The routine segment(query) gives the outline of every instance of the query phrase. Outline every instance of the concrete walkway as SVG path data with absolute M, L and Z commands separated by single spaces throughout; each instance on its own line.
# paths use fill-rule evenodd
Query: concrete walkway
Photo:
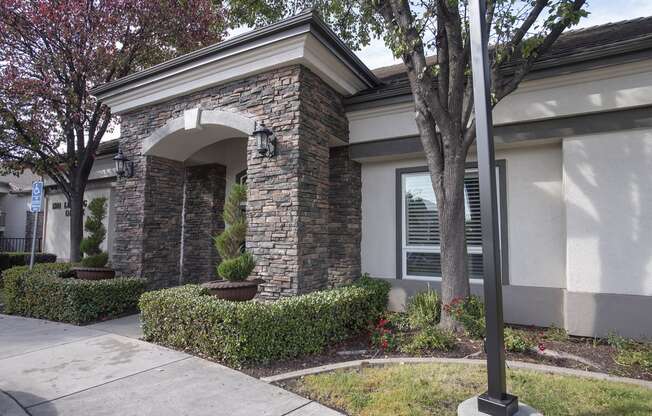
M 141 335 L 138 317 L 134 316 L 83 327 L 25 318 L 0 315 L 0 415 L 7 416 L 101 415 L 142 416 L 190 415 L 197 416 L 208 415 L 335 416 L 339 413 L 292 393 L 223 366 L 182 353 L 138 340 Z

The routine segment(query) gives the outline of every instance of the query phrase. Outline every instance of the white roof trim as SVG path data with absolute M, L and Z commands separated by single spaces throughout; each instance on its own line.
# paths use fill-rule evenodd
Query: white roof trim
M 98 93 L 97 97 L 111 108 L 114 114 L 120 114 L 141 107 L 164 101 L 196 91 L 259 73 L 294 64 L 303 64 L 321 77 L 328 84 L 343 95 L 351 95 L 366 88 L 364 82 L 315 36 L 301 28 L 296 28 L 291 30 L 239 46 L 148 78 L 104 93 Z

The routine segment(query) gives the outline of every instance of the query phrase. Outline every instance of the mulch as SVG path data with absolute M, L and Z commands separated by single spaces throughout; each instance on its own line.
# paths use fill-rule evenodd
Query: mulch
M 645 371 L 641 368 L 633 366 L 621 366 L 614 359 L 618 352 L 601 339 L 569 336 L 564 340 L 548 340 L 545 336 L 545 329 L 533 327 L 517 327 L 530 333 L 531 338 L 539 340 L 539 344 L 545 349 L 561 353 L 573 354 L 597 365 L 597 368 L 572 359 L 548 357 L 534 352 L 522 353 L 506 352 L 506 359 L 609 374 L 614 375 L 652 381 L 652 373 Z M 237 369 L 256 378 L 266 377 L 314 367 L 348 361 L 378 358 L 415 356 L 394 352 L 382 352 L 377 349 L 371 348 L 368 335 L 362 335 L 348 340 L 334 346 L 321 354 L 301 358 L 277 361 L 269 364 L 244 367 Z M 451 351 L 426 351 L 418 356 L 425 357 L 460 358 L 486 359 L 483 349 L 482 341 L 472 339 L 462 335 L 458 337 L 458 341 L 455 349 Z M 348 352 L 345 356 L 341 352 Z

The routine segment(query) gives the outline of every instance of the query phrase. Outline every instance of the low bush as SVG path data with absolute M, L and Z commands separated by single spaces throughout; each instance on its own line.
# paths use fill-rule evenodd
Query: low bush
M 417 333 L 408 344 L 402 348 L 403 351 L 410 354 L 416 354 L 422 352 L 434 350 L 443 351 L 450 351 L 455 347 L 456 341 L 454 334 L 448 331 L 442 330 L 436 327 L 427 327 Z
M 486 327 L 485 322 L 484 305 L 480 298 L 476 296 L 470 296 L 466 298 L 459 298 L 455 299 L 448 305 L 444 305 L 444 311 L 453 316 L 455 320 L 461 324 L 469 336 L 480 339 L 484 337 Z
M 206 295 L 206 291 L 197 285 L 191 285 L 145 293 L 140 300 L 145 339 L 176 348 L 191 351 L 233 364 L 241 364 L 247 362 L 267 362 L 321 352 L 328 346 L 364 330 L 384 312 L 388 298 L 389 284 L 365 276 L 350 286 L 283 299 L 273 302 L 230 302 Z
M 370 346 L 378 349 L 383 352 L 396 351 L 400 344 L 401 335 L 390 320 L 382 317 L 375 326 L 371 329 L 370 336 Z
M 4 252 L 0 254 L 0 273 L 12 267 L 29 265 L 30 259 L 30 252 Z M 56 262 L 57 257 L 55 254 L 45 253 L 35 253 L 35 263 L 52 263 Z
M 523 353 L 527 352 L 531 350 L 535 347 L 535 342 L 526 334 L 522 331 L 508 327 L 504 327 L 504 342 L 505 350 L 512 352 Z
M 56 264 L 37 264 L 31 272 L 27 266 L 15 267 L 3 272 L 4 281 L 5 309 L 6 313 L 78 324 L 114 317 L 136 309 L 139 298 L 146 288 L 146 280 L 135 278 L 121 278 L 93 281 L 60 277 L 70 275 L 70 264 L 54 263 Z
M 619 336 L 615 334 L 610 334 L 607 340 L 608 344 L 616 350 L 616 355 L 613 360 L 618 364 L 625 367 L 639 367 L 648 372 L 652 372 L 652 343 L 639 342 Z
M 441 306 L 441 302 L 437 292 L 429 289 L 429 290 L 417 293 L 408 301 L 406 309 L 411 326 L 416 329 L 430 327 L 435 325 L 440 322 Z

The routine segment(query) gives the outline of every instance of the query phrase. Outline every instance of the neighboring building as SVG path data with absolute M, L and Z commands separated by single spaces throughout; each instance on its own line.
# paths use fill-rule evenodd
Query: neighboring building
M 103 223 L 108 231 L 101 248 L 110 254 L 115 231 L 114 219 L 115 213 L 115 200 L 113 188 L 115 184 L 115 170 L 113 158 L 117 152 L 118 144 L 117 140 L 100 143 L 86 188 L 84 200 L 85 204 L 89 203 L 94 198 L 103 197 L 107 198 L 107 215 Z M 43 251 L 55 254 L 60 261 L 66 261 L 70 259 L 70 214 L 65 196 L 51 180 L 45 180 L 46 190 L 44 208 Z
M 400 308 L 409 295 L 428 286 L 439 287 L 439 252 L 436 209 L 417 132 L 410 88 L 401 65 L 370 71 L 314 14 L 307 12 L 278 23 L 194 52 L 94 89 L 93 93 L 121 117 L 120 149 L 134 162 L 133 176 L 117 180 L 111 192 L 112 263 L 121 273 L 146 277 L 155 288 L 212 279 L 216 258 L 211 238 L 223 229 L 220 214 L 230 184 L 247 178 L 248 248 L 257 258 L 256 275 L 265 280 L 260 296 L 271 298 L 295 295 L 351 280 L 364 273 L 392 282 L 391 305 Z M 578 335 L 604 335 L 612 330 L 628 336 L 652 335 L 652 96 L 652 17 L 569 32 L 561 37 L 552 52 L 542 57 L 519 89 L 498 105 L 494 112 L 506 320 L 512 323 L 561 326 Z M 481 294 L 482 274 L 477 178 L 470 153 L 466 197 L 467 236 L 473 292 Z M 261 157 L 251 133 L 262 122 L 273 131 L 277 141 L 275 155 Z
M 31 249 L 31 245 L 33 217 L 30 211 L 30 194 L 31 184 L 37 177 L 28 172 L 18 175 L 8 175 L 0 176 L 0 251 L 23 251 Z M 37 232 L 37 250 L 41 245 L 41 228 Z M 42 226 L 42 217 L 38 225 Z M 29 236 L 30 241 L 25 237 Z

